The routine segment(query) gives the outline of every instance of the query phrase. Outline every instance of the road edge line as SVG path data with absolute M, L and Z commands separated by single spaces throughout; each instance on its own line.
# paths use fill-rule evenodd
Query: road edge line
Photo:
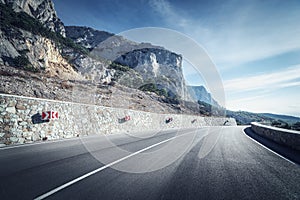
M 250 139 L 264 148 L 278 156 L 283 159 L 291 163 L 291 164 L 298 165 L 298 164 L 292 161 L 276 152 L 264 145 L 252 138 L 246 134 L 245 135 Z M 244 128 L 243 131 L 245 134 Z

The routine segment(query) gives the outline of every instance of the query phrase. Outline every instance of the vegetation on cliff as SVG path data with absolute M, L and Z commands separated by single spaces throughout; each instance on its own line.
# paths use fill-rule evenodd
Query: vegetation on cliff
M 79 45 L 74 43 L 71 39 L 67 38 L 65 38 L 61 35 L 58 33 L 54 32 L 47 28 L 43 26 L 43 24 L 36 19 L 24 12 L 16 12 L 12 9 L 11 5 L 7 5 L 0 3 L 0 27 L 3 32 L 9 31 L 12 27 L 17 28 L 33 33 L 33 34 L 42 36 L 52 40 L 53 41 L 61 48 L 65 47 L 74 49 L 76 51 L 83 54 L 88 54 L 88 50 L 83 47 Z

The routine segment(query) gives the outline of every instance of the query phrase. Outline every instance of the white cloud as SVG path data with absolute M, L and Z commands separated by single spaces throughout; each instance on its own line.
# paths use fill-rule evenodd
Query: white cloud
M 300 50 L 300 42 L 299 38 L 300 32 L 300 25 L 299 27 L 300 15 L 296 8 L 290 7 L 280 10 L 268 8 L 268 3 L 253 1 L 242 4 L 235 2 L 231 2 L 221 3 L 218 10 L 213 10 L 216 14 L 208 17 L 206 15 L 201 18 L 189 14 L 186 10 L 182 10 L 170 1 L 166 0 L 150 0 L 149 4 L 155 12 L 156 11 L 169 26 L 184 32 L 195 39 L 199 43 L 204 46 L 216 64 L 223 69 L 231 68 L 240 64 L 248 62 L 262 59 L 282 54 L 291 51 Z M 232 7 L 236 9 L 232 10 L 222 9 L 225 7 L 229 8 Z M 200 14 L 203 11 L 199 10 Z
M 175 25 L 176 26 L 182 29 L 190 25 L 189 19 L 185 18 L 178 14 L 179 12 L 180 11 L 176 10 L 168 0 L 149 0 L 149 4 L 152 9 L 160 15 L 167 24 Z
M 231 68 L 243 63 L 259 60 L 267 58 L 286 53 L 286 52 L 295 51 L 300 49 L 300 42 L 299 38 L 300 32 L 300 27 L 298 33 L 290 32 L 291 27 L 284 26 L 280 28 L 284 31 L 279 31 L 278 32 L 275 27 L 269 27 L 270 32 L 277 31 L 277 33 L 269 36 L 268 31 L 264 30 L 254 27 L 257 31 L 257 35 L 252 35 L 246 32 L 248 31 L 242 28 L 244 27 L 235 27 L 234 34 L 230 35 L 226 30 L 220 30 L 220 33 L 212 33 L 204 42 L 207 49 L 210 54 L 215 61 L 218 65 L 224 68 Z
M 167 16 L 173 16 L 174 14 L 171 8 L 171 7 L 170 3 L 166 0 L 150 0 L 149 3 L 150 6 L 157 12 L 162 15 Z
M 300 64 L 295 66 L 289 67 L 284 70 L 277 71 L 272 73 L 268 73 L 242 78 L 238 78 L 226 81 L 225 80 L 224 86 L 227 96 L 226 107 L 231 110 L 242 110 L 254 112 L 268 112 L 282 114 L 287 114 L 291 115 L 300 116 L 300 108 L 299 103 L 300 95 L 299 91 L 300 83 Z
M 282 88 L 289 87 L 291 87 L 300 86 L 300 81 L 296 81 L 296 82 L 285 83 L 281 85 Z
M 286 87 L 299 86 L 299 81 L 296 80 L 300 78 L 300 65 L 290 67 L 284 70 L 279 71 L 267 74 L 262 74 L 262 75 L 240 78 L 238 78 L 230 80 L 224 82 L 224 87 L 227 92 L 242 92 L 254 90 L 267 90 Z
M 159 14 L 167 25 L 190 36 L 206 49 L 207 52 L 219 69 L 223 71 L 229 68 L 237 67 L 244 63 L 258 61 L 262 59 L 274 57 L 278 55 L 300 50 L 300 28 L 299 24 L 300 18 L 299 9 L 288 2 L 280 2 L 280 10 L 275 7 L 270 7 L 270 1 L 253 1 L 242 3 L 236 1 L 220 3 L 218 8 L 211 11 L 212 15 L 200 15 L 196 17 L 192 14 L 181 9 L 170 1 L 164 0 L 154 0 L 149 2 L 153 10 Z M 297 91 L 300 84 L 300 65 L 294 65 L 283 70 L 242 78 L 237 78 L 225 81 L 224 86 L 227 97 L 227 108 L 235 110 L 245 110 L 257 112 L 270 112 L 290 114 L 300 116 L 299 106 L 295 107 L 289 106 L 299 104 L 300 93 Z M 195 78 L 192 71 L 187 68 L 185 75 L 191 78 Z M 239 76 L 248 76 L 241 70 L 237 68 L 238 72 L 234 73 Z M 287 90 L 283 96 L 281 92 Z M 200 8 L 199 13 L 203 12 Z M 222 77 L 226 79 L 226 75 Z
M 289 96 L 285 95 L 272 94 L 268 93 L 270 94 L 250 96 L 245 98 L 231 100 L 227 101 L 226 106 L 227 109 L 236 111 L 241 110 L 259 113 L 267 113 L 284 114 L 296 116 L 300 117 L 300 107 L 298 104 L 298 100 L 300 97 L 299 93 L 295 95 L 295 98 L 290 98 Z

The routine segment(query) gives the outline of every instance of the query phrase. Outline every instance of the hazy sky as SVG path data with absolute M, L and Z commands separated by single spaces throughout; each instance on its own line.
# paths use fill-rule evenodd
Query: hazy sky
M 243 0 L 210 0 L 206 1 L 192 0 L 112 0 L 92 0 L 88 1 L 70 0 L 54 0 L 55 8 L 59 16 L 66 25 L 75 25 L 88 26 L 96 29 L 109 31 L 117 34 L 130 29 L 145 27 L 162 27 L 178 31 L 192 38 L 205 49 L 215 64 L 223 81 L 226 97 L 226 105 L 229 110 L 243 110 L 257 112 L 266 112 L 286 114 L 300 116 L 300 0 Z M 204 83 L 198 76 L 193 76 L 186 72 L 186 77 L 189 84 L 196 85 Z

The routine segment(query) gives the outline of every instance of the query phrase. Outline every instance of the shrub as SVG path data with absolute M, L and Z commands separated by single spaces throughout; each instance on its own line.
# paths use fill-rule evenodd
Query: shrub
M 298 122 L 294 123 L 291 127 L 291 129 L 295 130 L 300 131 L 300 122 Z
M 158 89 L 156 84 L 150 83 L 148 84 L 146 84 L 140 87 L 139 86 L 139 90 L 151 92 L 153 92 L 160 96 L 163 96 L 168 97 L 168 94 L 166 89 L 165 88 L 159 89 Z
M 112 62 L 109 66 L 110 69 L 113 69 L 124 72 L 128 72 L 131 68 L 128 66 L 123 65 L 115 62 Z
M 281 120 L 274 120 L 273 122 L 272 120 L 271 126 L 277 127 L 280 128 L 290 129 L 291 127 L 288 125 L 289 124 Z
M 161 89 L 157 87 L 157 85 L 153 83 L 148 83 L 150 84 L 146 84 L 140 87 L 139 86 L 139 90 L 146 92 L 152 92 L 160 96 L 166 97 L 161 99 L 164 103 L 173 104 L 180 104 L 179 97 L 176 95 L 172 93 L 168 92 L 166 88 L 161 88 Z
M 13 64 L 17 67 L 18 67 L 27 71 L 35 72 L 39 72 L 39 70 L 34 67 L 30 62 L 25 55 L 21 55 L 19 56 L 18 56 L 12 59 Z

